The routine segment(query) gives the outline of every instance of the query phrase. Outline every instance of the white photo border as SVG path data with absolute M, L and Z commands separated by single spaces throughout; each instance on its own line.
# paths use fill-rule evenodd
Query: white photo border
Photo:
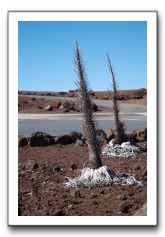
M 38 226 L 42 225 L 49 226 L 98 226 L 157 226 L 157 158 L 158 160 L 157 153 L 157 11 L 132 11 L 128 12 L 122 11 L 117 12 L 105 11 L 23 11 L 9 11 L 8 14 L 8 225 L 13 226 Z M 18 216 L 18 22 L 21 21 L 147 21 L 147 148 L 147 216 Z

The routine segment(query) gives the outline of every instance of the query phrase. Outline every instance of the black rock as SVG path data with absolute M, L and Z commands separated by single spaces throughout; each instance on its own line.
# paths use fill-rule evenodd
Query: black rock
M 18 145 L 19 147 L 23 147 L 28 145 L 28 139 L 25 137 L 23 137 L 19 139 Z
M 68 135 L 64 135 L 62 136 L 56 137 L 55 140 L 55 144 L 59 144 L 64 145 L 71 144 L 72 142 L 72 140 L 70 136 Z
M 70 192 L 72 197 L 77 198 L 81 198 L 81 194 L 80 191 L 72 189 L 71 190 Z
M 65 214 L 63 210 L 57 210 L 54 214 L 54 216 L 64 216 Z
M 72 164 L 71 166 L 71 170 L 74 170 L 78 168 L 79 167 L 75 164 Z
M 34 170 L 39 168 L 38 162 L 37 164 L 36 162 L 33 166 L 33 168 Z
M 123 204 L 119 207 L 119 211 L 123 213 L 128 213 L 131 206 L 130 204 Z
M 31 134 L 29 145 L 32 146 L 46 146 L 51 145 L 55 143 L 55 141 L 54 137 L 46 133 L 40 132 L 34 132 L 36 133 L 32 133 L 32 136 Z
M 53 171 L 55 171 L 59 172 L 61 169 L 59 165 L 57 164 L 56 163 L 53 167 Z

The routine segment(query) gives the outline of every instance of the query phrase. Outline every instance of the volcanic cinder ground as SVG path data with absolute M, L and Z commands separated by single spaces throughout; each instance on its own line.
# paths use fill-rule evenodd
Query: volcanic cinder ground
M 109 158 L 105 156 L 102 159 L 103 164 L 111 167 L 116 172 L 122 172 L 134 175 L 137 180 L 142 181 L 144 185 L 142 187 L 114 185 L 104 187 L 86 188 L 78 189 L 76 193 L 74 189 L 67 189 L 64 184 L 68 177 L 74 177 L 80 174 L 80 170 L 88 163 L 88 149 L 86 145 L 80 146 L 73 144 L 67 145 L 54 145 L 43 147 L 33 147 L 27 146 L 18 148 L 18 161 L 19 165 L 18 170 L 18 179 L 19 183 L 18 188 L 18 214 L 25 216 L 27 215 L 34 216 L 44 215 L 49 216 L 57 215 L 76 216 L 94 215 L 99 216 L 119 216 L 136 215 L 141 207 L 146 206 L 147 198 L 147 151 L 143 152 L 133 157 L 126 158 L 122 157 L 118 158 Z M 27 96 L 25 92 L 24 95 L 19 96 L 19 113 L 59 113 L 59 110 L 55 106 L 60 99 L 52 96 L 53 95 L 45 95 L 48 96 L 37 94 Z M 121 104 L 140 105 L 146 105 L 146 94 L 141 98 L 135 99 L 120 100 Z M 95 94 L 95 101 L 101 99 L 106 101 L 107 93 L 100 92 Z M 107 106 L 99 106 L 99 110 L 103 112 L 113 112 Z M 53 105 L 55 109 L 52 111 L 46 111 L 42 108 L 48 104 Z M 137 144 L 140 146 L 147 147 L 147 142 Z M 135 91 L 128 91 L 128 95 L 135 94 Z M 139 214 L 142 215 L 146 215 L 146 210 Z M 58 164 L 59 170 L 54 169 Z

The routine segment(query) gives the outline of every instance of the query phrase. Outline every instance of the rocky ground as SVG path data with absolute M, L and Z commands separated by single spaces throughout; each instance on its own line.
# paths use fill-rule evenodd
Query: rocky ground
M 141 187 L 133 186 L 112 185 L 107 187 L 83 188 L 77 190 L 66 188 L 64 184 L 68 177 L 74 177 L 78 175 L 83 167 L 86 166 L 88 159 L 88 150 L 86 145 L 76 145 L 73 143 L 66 145 L 57 144 L 39 147 L 26 146 L 20 147 L 18 155 L 19 159 L 18 176 L 19 183 L 18 204 L 18 214 L 23 216 L 28 215 L 34 216 L 43 215 L 54 216 L 52 215 L 80 216 L 84 215 L 117 216 L 138 215 L 140 209 L 146 204 L 147 196 L 147 152 L 140 153 L 136 157 L 122 158 L 112 158 L 102 157 L 103 164 L 109 166 L 116 172 L 122 172 L 134 175 L 136 179 L 141 181 L 145 184 Z M 146 147 L 146 142 L 139 142 L 138 145 Z M 147 212 L 140 212 L 140 215 L 145 215 Z
M 26 138 L 19 139 L 18 156 L 18 179 L 19 183 L 18 188 L 18 214 L 24 216 L 38 216 L 42 215 L 53 216 L 87 216 L 85 215 L 93 216 L 121 216 L 146 215 L 147 189 L 147 137 L 147 130 L 135 132 L 134 137 L 137 141 L 137 145 L 144 147 L 144 152 L 140 153 L 134 157 L 124 158 L 125 157 L 115 158 L 110 158 L 102 156 L 103 165 L 109 166 L 116 172 L 126 173 L 135 176 L 135 178 L 143 183 L 143 187 L 133 186 L 129 186 L 113 185 L 104 187 L 86 188 L 82 188 L 77 190 L 66 188 L 65 183 L 68 177 L 74 177 L 79 175 L 82 168 L 87 166 L 88 162 L 88 149 L 86 145 L 83 141 L 82 136 L 74 138 L 74 134 L 60 137 L 51 137 L 44 134 L 39 134 Z M 18 92 L 24 97 L 19 97 L 19 102 L 18 109 L 20 113 L 77 113 L 77 107 L 72 107 L 65 100 L 37 98 L 35 97 L 26 97 L 27 92 Z M 146 104 L 147 93 L 145 89 L 130 91 L 120 91 L 119 99 L 121 103 Z M 76 91 L 71 91 L 67 93 L 59 92 L 57 94 L 29 92 L 28 95 L 61 96 L 73 97 Z M 107 99 L 107 92 L 91 92 L 91 96 L 95 99 Z M 110 112 L 110 108 L 100 107 L 95 107 L 95 111 Z M 106 139 L 110 140 L 114 137 L 110 129 L 108 134 L 106 134 Z M 104 133 L 101 133 L 104 139 Z
M 79 112 L 79 107 L 77 104 L 70 101 L 65 100 L 65 97 L 72 97 L 76 98 L 76 91 L 64 92 L 35 92 L 19 91 L 19 95 L 18 100 L 18 112 L 21 113 L 75 113 Z M 132 90 L 118 91 L 118 101 L 119 99 L 120 103 L 135 104 L 139 104 L 146 105 L 147 101 L 147 91 L 144 89 L 140 89 L 138 90 Z M 111 96 L 110 92 L 92 92 L 91 90 L 90 95 L 91 93 L 91 98 L 97 100 L 107 100 L 112 97 Z M 94 111 L 97 112 L 113 112 L 112 108 L 108 108 L 103 106 L 98 106 L 94 103 Z M 42 96 L 42 98 L 37 98 L 37 96 Z M 58 99 L 59 96 L 64 99 Z
M 18 112 L 21 113 L 36 113 L 34 114 L 41 113 L 39 114 L 47 113 L 51 114 L 58 113 L 72 113 L 72 114 L 81 112 L 80 111 L 79 106 L 75 103 L 71 101 L 55 99 L 48 99 L 32 97 L 31 98 L 24 96 L 26 97 L 19 97 L 18 100 Z M 94 105 L 94 111 L 97 112 L 112 112 L 112 110 L 111 108 L 107 108 L 103 106 L 97 106 L 95 103 Z

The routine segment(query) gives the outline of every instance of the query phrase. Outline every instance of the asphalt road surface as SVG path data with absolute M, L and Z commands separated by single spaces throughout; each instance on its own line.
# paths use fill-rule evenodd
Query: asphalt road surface
M 41 117 L 39 119 L 38 114 L 36 117 L 32 115 L 31 119 L 27 119 L 26 120 L 27 116 L 26 114 L 25 117 L 19 117 L 18 131 L 19 135 L 28 136 L 29 136 L 34 132 L 38 131 L 45 132 L 51 135 L 61 135 L 70 133 L 70 131 L 81 131 L 82 133 L 82 124 L 81 119 L 78 115 L 78 117 L 67 116 L 69 117 L 62 116 L 58 116 L 54 117 L 50 116 L 46 119 Z M 122 115 L 121 118 L 123 122 L 124 120 L 127 129 L 126 132 L 129 133 L 137 129 L 143 129 L 147 127 L 147 117 L 143 115 Z M 102 129 L 106 131 L 106 129 L 114 126 L 114 122 L 113 117 L 103 116 L 99 116 L 96 120 L 98 121 L 100 129 Z

